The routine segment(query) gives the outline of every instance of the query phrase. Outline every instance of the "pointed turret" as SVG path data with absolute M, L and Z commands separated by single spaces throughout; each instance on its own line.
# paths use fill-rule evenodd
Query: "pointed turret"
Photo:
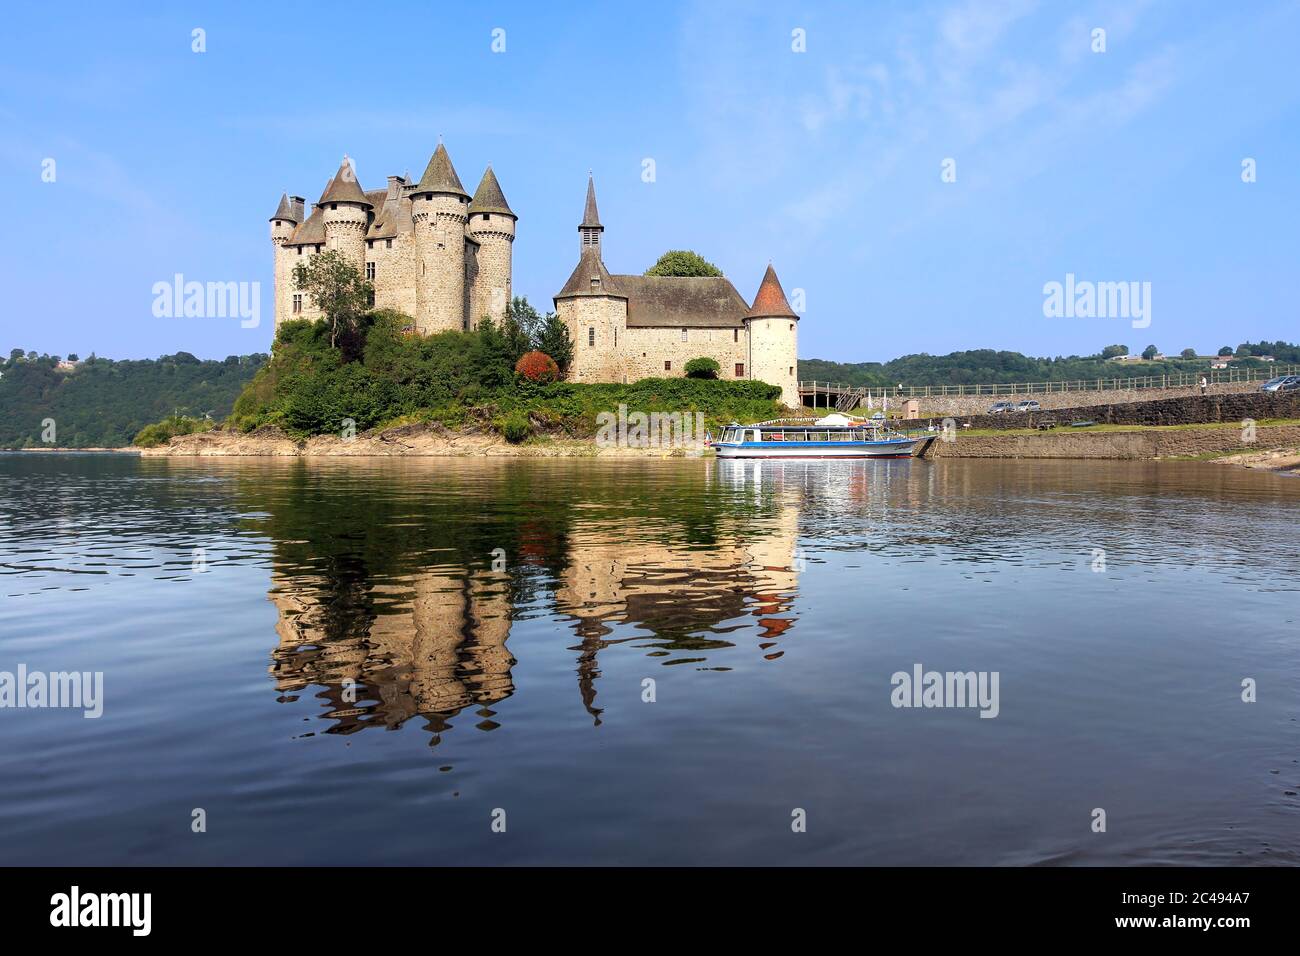
M 359 183 L 354 169 L 348 157 L 344 155 L 340 168 L 328 185 L 319 200 L 318 205 L 324 205 L 332 203 L 353 203 L 369 208 L 373 205 L 366 196 Z
M 276 211 L 269 221 L 282 221 L 296 224 L 300 221 L 298 216 L 295 211 L 294 206 L 287 193 L 283 193 Z
M 589 172 L 589 177 L 583 219 L 579 226 L 580 238 L 580 250 L 584 251 L 589 248 L 594 248 L 600 255 L 601 237 L 603 227 L 600 222 L 597 208 L 593 177 Z
M 747 316 L 751 319 L 760 318 L 781 318 L 798 319 L 788 302 L 780 282 L 770 262 Z
M 440 142 L 432 156 L 417 186 L 411 195 L 416 196 L 424 194 L 453 194 L 461 196 L 468 200 L 470 196 L 465 191 L 455 171 L 445 146 Z
M 603 228 L 599 220 L 593 178 L 589 172 L 589 177 L 583 219 L 580 227 L 588 227 Z
M 781 387 L 783 403 L 790 407 L 798 407 L 800 401 L 797 380 L 797 316 L 791 307 L 773 267 L 769 263 L 753 303 L 745 318 L 749 341 L 749 378 Z
M 471 215 L 487 213 L 497 213 L 517 218 L 509 206 L 490 164 L 489 164 L 478 186 L 469 206 L 469 211 Z

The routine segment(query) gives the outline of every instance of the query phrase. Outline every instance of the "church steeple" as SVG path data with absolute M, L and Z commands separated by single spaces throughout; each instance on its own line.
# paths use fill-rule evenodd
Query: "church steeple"
M 583 220 L 579 226 L 580 238 L 580 252 L 584 252 L 590 248 L 594 248 L 599 258 L 601 250 L 601 235 L 603 228 L 599 220 L 594 187 L 594 181 L 589 171 L 589 176 Z

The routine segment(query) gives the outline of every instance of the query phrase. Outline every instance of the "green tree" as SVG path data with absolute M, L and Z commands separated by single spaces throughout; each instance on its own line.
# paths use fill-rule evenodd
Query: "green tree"
M 330 345 L 337 348 L 340 335 L 358 331 L 361 316 L 366 312 L 373 294 L 373 286 L 363 278 L 359 270 L 338 250 L 329 250 L 310 257 L 307 262 L 296 265 L 294 275 L 296 287 L 308 293 L 323 312 L 330 327 Z
M 1228 357 L 1233 355 L 1235 350 L 1230 346 L 1224 346 L 1218 350 L 1217 355 L 1220 357 Z
M 1107 359 L 1119 356 L 1125 356 L 1129 354 L 1129 349 L 1127 345 L 1109 345 L 1103 348 L 1101 355 L 1103 359 Z
M 1141 356 L 1148 361 L 1153 360 L 1159 351 L 1155 345 L 1151 344 L 1144 349 Z
M 698 357 L 687 361 L 683 367 L 687 377 L 695 379 L 717 379 L 720 371 L 720 364 L 715 360 L 708 357 Z
M 567 375 L 573 359 L 573 347 L 567 324 L 554 313 L 548 313 L 536 345 L 537 350 L 549 355 L 557 364 L 562 374 Z
M 536 348 L 545 325 L 545 319 L 528 301 L 526 297 L 518 296 L 511 299 L 508 315 L 518 326 L 528 340 L 530 350 Z
M 661 256 L 653 266 L 644 275 L 651 276 L 701 277 L 719 277 L 723 275 L 722 271 L 692 250 L 670 250 Z
M 1181 351 L 1180 356 L 1181 358 L 1189 360 L 1195 359 L 1197 356 L 1196 350 L 1192 348 L 1187 348 Z

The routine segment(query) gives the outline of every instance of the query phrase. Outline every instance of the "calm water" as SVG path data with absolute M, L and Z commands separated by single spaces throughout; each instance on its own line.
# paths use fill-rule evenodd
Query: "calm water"
M 0 863 L 778 863 L 911 864 L 1300 863 L 1300 480 L 1194 463 L 552 461 L 188 462 L 82 455 L 0 457 L 0 669 L 103 671 L 105 712 L 95 721 L 74 710 L 0 709 Z M 998 671 L 1000 713 L 892 707 L 892 673 L 925 669 Z M 191 833 L 192 809 L 206 810 L 207 833 Z M 1091 832 L 1093 808 L 1107 811 L 1107 832 Z M 1257 681 L 1258 702 L 1240 700 L 1245 677 Z M 806 811 L 807 833 L 791 832 L 794 809 Z M 495 809 L 505 810 L 506 833 L 491 832 Z

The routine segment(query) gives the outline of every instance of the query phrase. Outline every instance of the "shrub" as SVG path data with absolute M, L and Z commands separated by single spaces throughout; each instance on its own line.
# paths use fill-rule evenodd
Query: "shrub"
M 531 432 L 531 424 L 528 417 L 525 413 L 516 410 L 507 415 L 500 423 L 498 427 L 504 438 L 511 444 L 519 444 L 528 438 Z
M 698 357 L 685 362 L 685 372 L 687 377 L 697 379 L 715 379 L 719 377 L 720 365 L 716 360 L 706 357 Z
M 162 421 L 146 426 L 138 432 L 133 441 L 137 447 L 148 448 L 154 447 L 167 443 L 172 437 L 210 430 L 215 425 L 212 421 L 184 416 L 172 416 Z
M 531 351 L 524 354 L 517 362 L 515 368 L 516 373 L 533 382 L 549 383 L 557 380 L 559 376 L 559 369 L 557 364 L 549 355 L 539 351 Z

